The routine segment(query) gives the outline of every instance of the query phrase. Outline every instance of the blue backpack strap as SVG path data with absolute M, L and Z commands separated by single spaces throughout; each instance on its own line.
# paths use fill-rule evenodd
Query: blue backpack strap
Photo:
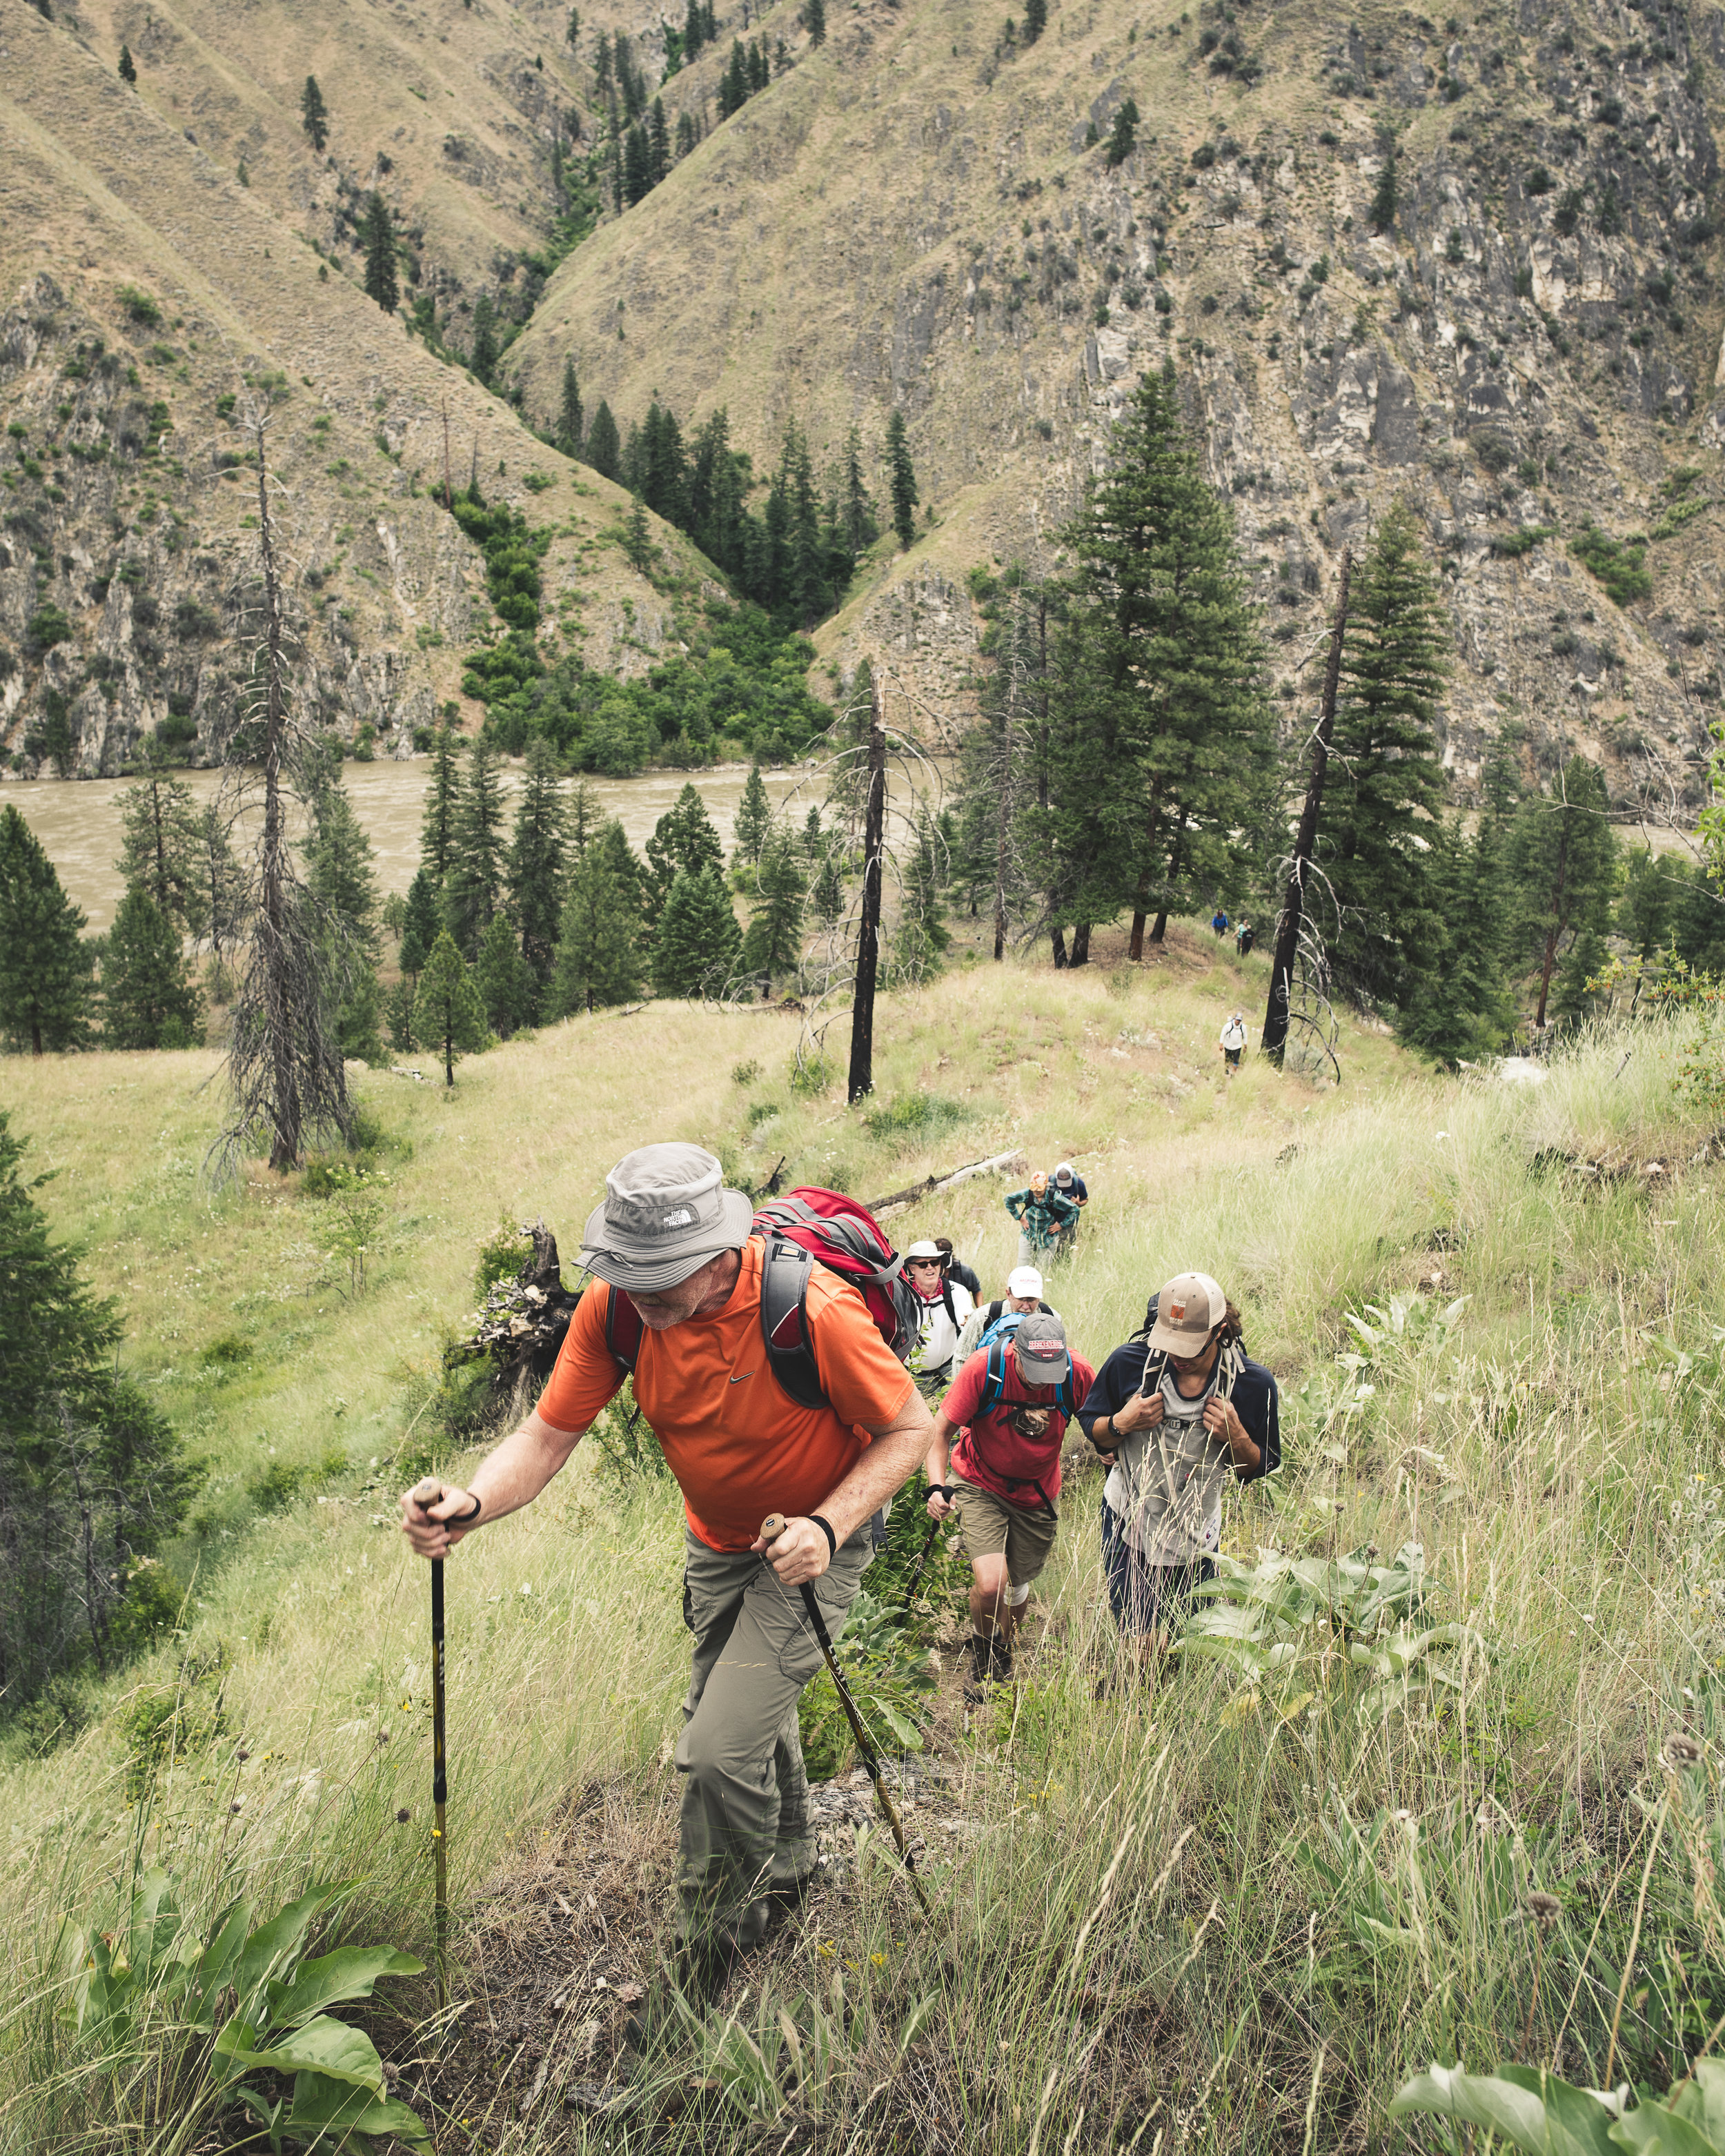
M 978 1419 L 1003 1401 L 1005 1386 L 1005 1356 L 1010 1336 L 996 1340 L 988 1348 L 983 1386 L 976 1412 Z
M 821 1384 L 807 1324 L 806 1296 L 814 1261 L 810 1253 L 783 1236 L 768 1235 L 764 1242 L 760 1306 L 762 1334 L 771 1369 L 781 1389 L 799 1405 L 816 1409 L 829 1404 Z

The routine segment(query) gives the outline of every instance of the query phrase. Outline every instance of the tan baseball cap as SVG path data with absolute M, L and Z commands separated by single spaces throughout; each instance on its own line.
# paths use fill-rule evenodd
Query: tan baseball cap
M 1225 1318 L 1227 1305 L 1224 1291 L 1213 1278 L 1196 1272 L 1178 1276 L 1160 1290 L 1157 1300 L 1157 1319 L 1147 1342 L 1148 1351 L 1189 1359 L 1202 1354 L 1211 1333 Z
M 1027 1315 L 1012 1337 L 1013 1347 L 1020 1376 L 1025 1383 L 1034 1387 L 1056 1387 L 1065 1383 L 1071 1368 L 1063 1322 L 1059 1317 L 1047 1312 Z

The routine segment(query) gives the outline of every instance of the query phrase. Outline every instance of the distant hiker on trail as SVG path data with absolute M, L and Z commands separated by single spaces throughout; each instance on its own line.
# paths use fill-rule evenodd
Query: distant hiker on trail
M 634 1394 L 685 1499 L 683 1616 L 694 1635 L 692 1673 L 674 1759 L 682 1779 L 678 1869 L 680 1951 L 672 1982 L 699 2002 L 717 1992 L 737 1953 L 757 1944 L 773 1917 L 795 1908 L 814 1876 L 815 1857 L 797 1716 L 798 1696 L 823 1661 L 798 1589 L 810 1581 L 829 1630 L 840 1630 L 871 1553 L 869 1518 L 908 1479 L 929 1448 L 930 1414 L 860 1292 L 820 1264 L 796 1266 L 820 1405 L 799 1405 L 764 1333 L 762 1304 L 768 1241 L 752 1230 L 751 1199 L 723 1186 L 721 1163 L 694 1144 L 670 1142 L 633 1151 L 607 1176 L 607 1198 L 587 1220 L 583 1261 L 599 1281 L 580 1298 L 550 1382 L 526 1421 L 484 1459 L 465 1488 L 449 1484 L 429 1507 L 403 1498 L 403 1530 L 421 1557 L 444 1557 L 468 1533 L 532 1502 L 624 1382 L 622 1353 L 632 1354 Z M 637 2041 L 675 2015 L 663 1984 L 652 1992 Z M 769 1548 L 758 1537 L 762 1518 L 777 1511 L 788 1523 Z
M 1009 1214 L 1019 1225 L 1017 1263 L 1020 1265 L 1033 1265 L 1044 1253 L 1059 1253 L 1060 1229 L 1078 1218 L 1077 1204 L 1052 1189 L 1046 1173 L 1037 1172 L 1024 1188 L 1007 1194 L 1004 1201 Z
M 1219 906 L 1212 917 L 1210 924 L 1214 933 L 1219 941 L 1225 937 L 1229 926 L 1229 918 L 1224 911 Z
M 1255 940 L 1255 931 L 1251 923 L 1246 920 L 1242 920 L 1237 927 L 1235 937 L 1237 955 L 1243 957 L 1251 951 Z
M 1236 1009 L 1224 1023 L 1219 1035 L 1219 1045 L 1224 1058 L 1224 1075 L 1230 1079 L 1240 1067 L 1241 1055 L 1248 1041 L 1248 1033 L 1242 1010 Z
M 979 1701 L 988 1681 L 1008 1681 L 1013 1671 L 1012 1642 L 1028 1604 L 1030 1586 L 1047 1563 L 1057 1532 L 1061 1446 L 1066 1425 L 1094 1382 L 1090 1365 L 1070 1355 L 1062 1321 L 1039 1312 L 1024 1316 L 1014 1333 L 970 1358 L 937 1412 L 925 1465 L 931 1486 L 927 1509 L 936 1522 L 957 1510 L 965 1554 L 973 1563 L 971 1674 L 964 1696 Z
M 1009 1274 L 1005 1296 L 985 1305 L 978 1305 L 963 1328 L 954 1359 L 957 1368 L 961 1372 L 973 1354 L 1016 1330 L 1023 1317 L 1035 1312 L 1056 1316 L 1051 1306 L 1043 1300 L 1044 1283 L 1040 1271 L 1033 1265 L 1019 1265 Z
M 946 1260 L 947 1276 L 954 1284 L 964 1287 L 973 1301 L 981 1295 L 980 1279 L 972 1266 L 956 1256 L 951 1238 L 940 1236 L 933 1239 L 937 1246 Z
M 1101 1543 L 1111 1608 L 1121 1632 L 1134 1638 L 1147 1673 L 1166 1651 L 1199 1584 L 1214 1577 L 1214 1554 L 1219 1543 L 1223 1485 L 1230 1472 L 1245 1482 L 1276 1471 L 1281 1465 L 1278 1396 L 1274 1376 L 1245 1356 L 1239 1312 L 1213 1278 L 1189 1272 L 1169 1281 L 1147 1306 L 1145 1329 L 1111 1353 L 1080 1407 L 1079 1419 L 1093 1447 L 1111 1465 L 1101 1505 Z
M 974 1309 L 972 1297 L 964 1287 L 951 1281 L 947 1261 L 937 1242 L 930 1239 L 912 1244 L 905 1254 L 902 1267 L 917 1299 L 921 1322 L 919 1338 L 911 1354 L 910 1368 L 924 1397 L 932 1402 L 943 1394 L 952 1380 L 960 1332 Z
M 1076 1173 L 1070 1162 L 1058 1163 L 1052 1178 L 1052 1186 L 1056 1194 L 1070 1200 L 1081 1212 L 1087 1204 L 1089 1195 L 1086 1184 Z M 1076 1245 L 1079 1219 L 1076 1217 L 1060 1230 L 1064 1247 L 1069 1250 Z

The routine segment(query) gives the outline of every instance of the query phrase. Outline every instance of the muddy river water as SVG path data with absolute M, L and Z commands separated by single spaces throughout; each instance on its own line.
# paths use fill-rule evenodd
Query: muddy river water
M 124 889 L 115 866 L 121 843 L 121 798 L 134 780 L 8 782 L 0 788 L 0 805 L 16 805 L 47 851 L 69 896 L 87 915 L 91 932 L 109 927 Z M 374 850 L 380 890 L 404 892 L 418 867 L 423 799 L 430 773 L 429 758 L 348 763 L 341 773 L 357 813 Z M 694 773 L 660 769 L 623 780 L 588 778 L 605 814 L 617 817 L 637 853 L 686 782 L 696 784 L 728 850 L 733 819 L 747 771 L 741 763 Z M 792 804 L 797 822 L 824 792 L 824 777 L 789 767 L 762 773 L 775 806 L 803 786 L 806 795 Z M 200 804 L 215 798 L 223 773 L 211 770 L 177 773 Z M 505 795 L 511 799 L 523 777 L 519 765 L 504 767 Z M 248 824 L 254 829 L 259 818 L 248 816 L 234 838 L 239 851 Z

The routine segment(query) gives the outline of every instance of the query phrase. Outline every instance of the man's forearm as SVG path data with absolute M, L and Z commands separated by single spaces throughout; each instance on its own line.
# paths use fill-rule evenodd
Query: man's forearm
M 954 1427 L 942 1411 L 936 1414 L 933 1428 L 933 1435 L 924 1461 L 925 1472 L 932 1488 L 939 1488 L 946 1484 L 950 1464 L 950 1442 Z
M 820 1510 L 840 1544 L 909 1480 L 929 1448 L 932 1424 L 927 1404 L 913 1386 L 906 1402 L 892 1423 L 873 1434 L 873 1440 L 850 1474 L 829 1494 Z
M 536 1409 L 482 1461 L 466 1486 L 483 1502 L 479 1525 L 499 1518 L 532 1502 L 564 1465 L 583 1433 L 566 1433 L 542 1420 Z

